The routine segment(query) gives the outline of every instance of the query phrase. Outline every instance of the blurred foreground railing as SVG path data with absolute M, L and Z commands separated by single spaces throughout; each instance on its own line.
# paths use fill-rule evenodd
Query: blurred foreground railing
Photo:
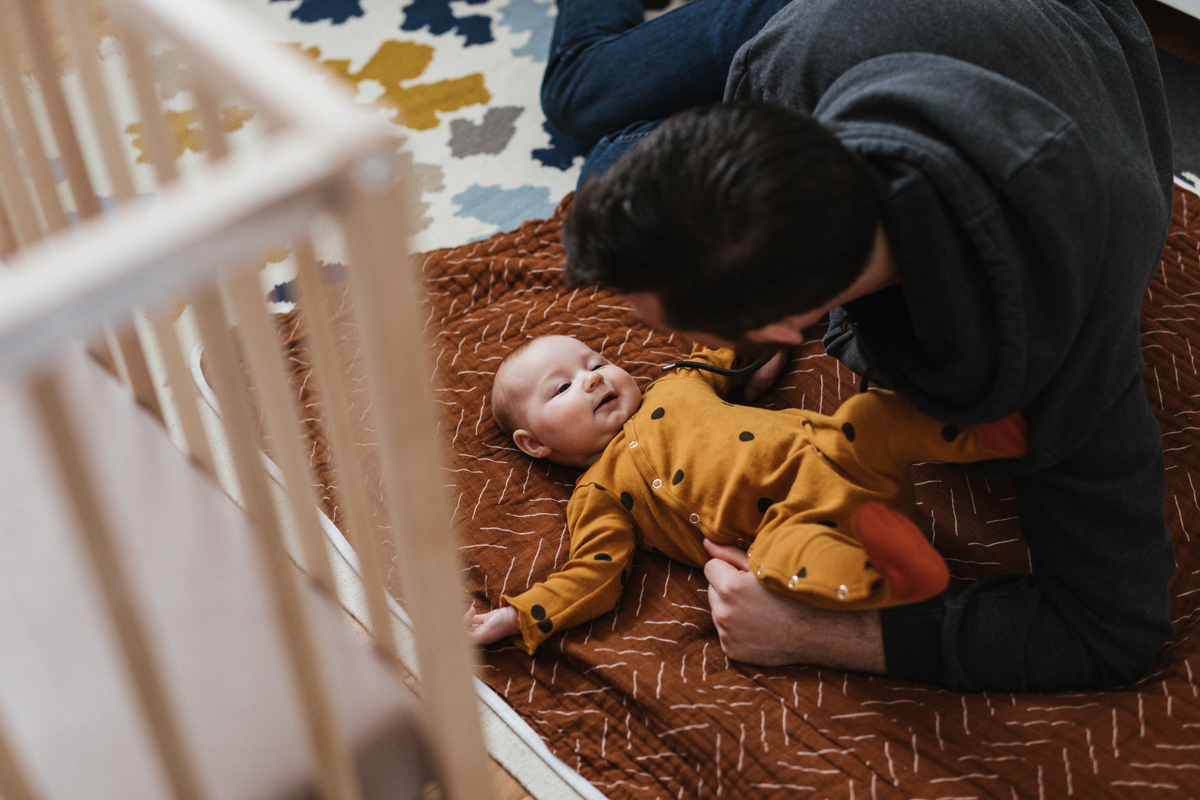
M 389 662 L 399 662 L 379 560 L 378 537 L 392 534 L 414 636 L 436 774 L 446 798 L 475 798 L 489 792 L 472 678 L 473 657 L 460 621 L 464 607 L 430 387 L 403 377 L 428 374 L 416 304 L 417 284 L 407 256 L 407 188 L 391 127 L 334 91 L 300 56 L 269 47 L 219 4 L 197 0 L 0 0 L 0 380 L 25 384 L 40 414 L 142 714 L 175 798 L 209 797 L 180 728 L 174 699 L 105 506 L 79 439 L 84 435 L 59 376 L 62 355 L 80 340 L 121 379 L 130 396 L 162 421 L 182 451 L 244 507 L 256 532 L 256 545 L 326 798 L 358 798 L 361 790 L 331 707 L 329 671 L 323 666 L 285 544 L 284 527 L 295 526 L 306 576 L 328 593 L 333 583 L 301 424 L 259 273 L 268 252 L 289 252 L 306 318 L 318 392 L 329 411 L 329 439 L 361 570 L 374 642 Z M 347 270 L 382 468 L 387 528 L 372 513 L 355 432 L 345 424 L 349 380 L 333 346 L 318 261 L 342 261 Z M 0 792 L 8 799 L 38 795 L 23 769 L 19 736 L 0 736 Z M 204 415 L 186 357 L 199 343 L 222 413 L 216 423 Z M 259 450 L 265 435 L 286 484 L 285 502 L 271 487 Z M 19 469 L 20 454 L 9 453 L 5 469 Z

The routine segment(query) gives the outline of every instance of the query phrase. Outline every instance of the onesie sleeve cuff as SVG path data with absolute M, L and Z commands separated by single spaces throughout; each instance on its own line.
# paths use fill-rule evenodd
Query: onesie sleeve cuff
M 944 620 L 943 599 L 939 596 L 923 602 L 887 608 L 880 611 L 883 642 L 888 677 L 940 686 L 944 685 L 942 636 Z
M 512 606 L 517 609 L 519 618 L 520 632 L 512 637 L 513 641 L 524 651 L 530 655 L 534 655 L 540 644 L 554 632 L 553 625 L 542 606 L 532 602 L 529 598 L 519 595 L 514 597 L 506 596 L 501 597 L 501 606 Z

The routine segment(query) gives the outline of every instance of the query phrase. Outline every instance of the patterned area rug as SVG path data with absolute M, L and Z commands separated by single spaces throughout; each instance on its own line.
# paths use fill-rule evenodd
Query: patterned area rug
M 360 103 L 375 106 L 401 129 L 422 197 L 414 247 L 418 251 L 458 245 L 515 228 L 525 220 L 549 217 L 562 198 L 575 187 L 583 155 L 571 141 L 549 127 L 540 109 L 539 90 L 556 13 L 554 0 L 227 0 L 247 12 L 271 40 L 296 46 L 355 88 Z
M 1171 583 L 1171 614 L 1177 629 L 1147 676 L 1134 685 L 1111 691 L 1040 694 L 967 694 L 834 670 L 805 667 L 761 669 L 725 659 L 711 623 L 703 574 L 653 553 L 638 553 L 617 610 L 550 638 L 532 659 L 509 642 L 487 648 L 482 679 L 513 706 L 559 757 L 613 799 L 690 797 L 753 798 L 768 796 L 879 798 L 1195 796 L 1200 745 L 1200 552 L 1192 538 L 1200 529 L 1196 474 L 1200 469 L 1200 436 L 1195 425 L 1200 329 L 1193 310 L 1200 287 L 1200 198 L 1179 188 L 1165 254 L 1142 309 L 1146 387 L 1162 428 L 1167 462 L 1167 520 L 1174 533 L 1179 566 Z M 503 592 L 521 591 L 563 563 L 568 549 L 562 513 L 577 473 L 530 460 L 515 449 L 490 418 L 489 383 L 499 358 L 533 334 L 570 333 L 624 365 L 643 383 L 688 351 L 685 341 L 642 328 L 620 298 L 603 291 L 565 289 L 561 282 L 562 250 L 558 238 L 566 203 L 554 216 L 475 243 L 430 253 L 423 261 L 433 377 L 442 407 L 442 432 L 450 448 L 457 524 L 476 608 L 490 607 Z M 978 478 L 943 464 L 917 465 L 918 523 L 946 558 L 957 582 L 1028 569 L 1028 553 L 1017 526 L 1011 484 Z M 813 342 L 797 349 L 782 381 L 760 404 L 831 410 L 857 389 L 853 376 Z M 297 308 L 279 319 L 295 365 L 294 385 L 311 421 L 317 463 L 326 457 Z M 325 509 L 337 522 L 337 496 L 326 475 Z M 353 327 L 342 324 L 343 351 L 355 353 Z M 329 270 L 329 292 L 340 295 L 336 270 Z M 394 555 L 381 544 L 383 564 Z M 393 575 L 390 590 L 404 595 Z

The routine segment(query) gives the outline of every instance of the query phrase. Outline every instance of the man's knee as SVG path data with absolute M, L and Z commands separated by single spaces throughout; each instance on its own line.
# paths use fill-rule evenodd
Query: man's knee
M 1110 632 L 1103 640 L 1092 647 L 1106 686 L 1110 687 L 1131 684 L 1142 678 L 1151 668 L 1172 632 L 1173 627 L 1165 612 L 1160 619 L 1147 619 Z
M 607 129 L 596 104 L 587 102 L 586 97 L 581 98 L 577 89 L 571 82 L 568 65 L 559 64 L 547 67 L 541 90 L 541 105 L 545 118 L 553 128 L 570 138 L 584 149 L 589 150 L 605 135 L 613 131 Z
M 1164 607 L 1162 614 L 1149 614 L 1117 620 L 1110 617 L 1102 627 L 1071 630 L 1070 636 L 1057 625 L 1053 626 L 1056 630 L 1048 633 L 1059 643 L 1058 647 L 1045 647 L 1048 638 L 1031 630 L 1031 643 L 1041 641 L 1043 645 L 1027 646 L 1027 658 L 1031 662 L 1028 677 L 1030 690 L 1045 691 L 1068 689 L 1102 689 L 1126 685 L 1136 682 L 1148 672 L 1171 633 L 1173 627 Z
M 1133 683 L 1147 673 L 1172 630 L 1165 593 L 1145 592 L 1122 608 L 1091 605 L 1058 595 L 1052 601 L 1035 583 L 1032 576 L 1008 576 L 947 593 L 945 602 L 947 617 L 945 649 L 948 656 L 943 680 L 947 688 L 970 691 L 1056 691 L 1109 688 Z

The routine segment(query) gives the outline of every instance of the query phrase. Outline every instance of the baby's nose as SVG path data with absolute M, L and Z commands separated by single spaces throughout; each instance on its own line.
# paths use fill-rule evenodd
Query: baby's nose
M 597 370 L 595 371 L 588 371 L 584 380 L 584 387 L 589 391 L 593 390 L 596 386 L 600 384 L 602 380 L 602 374 Z

